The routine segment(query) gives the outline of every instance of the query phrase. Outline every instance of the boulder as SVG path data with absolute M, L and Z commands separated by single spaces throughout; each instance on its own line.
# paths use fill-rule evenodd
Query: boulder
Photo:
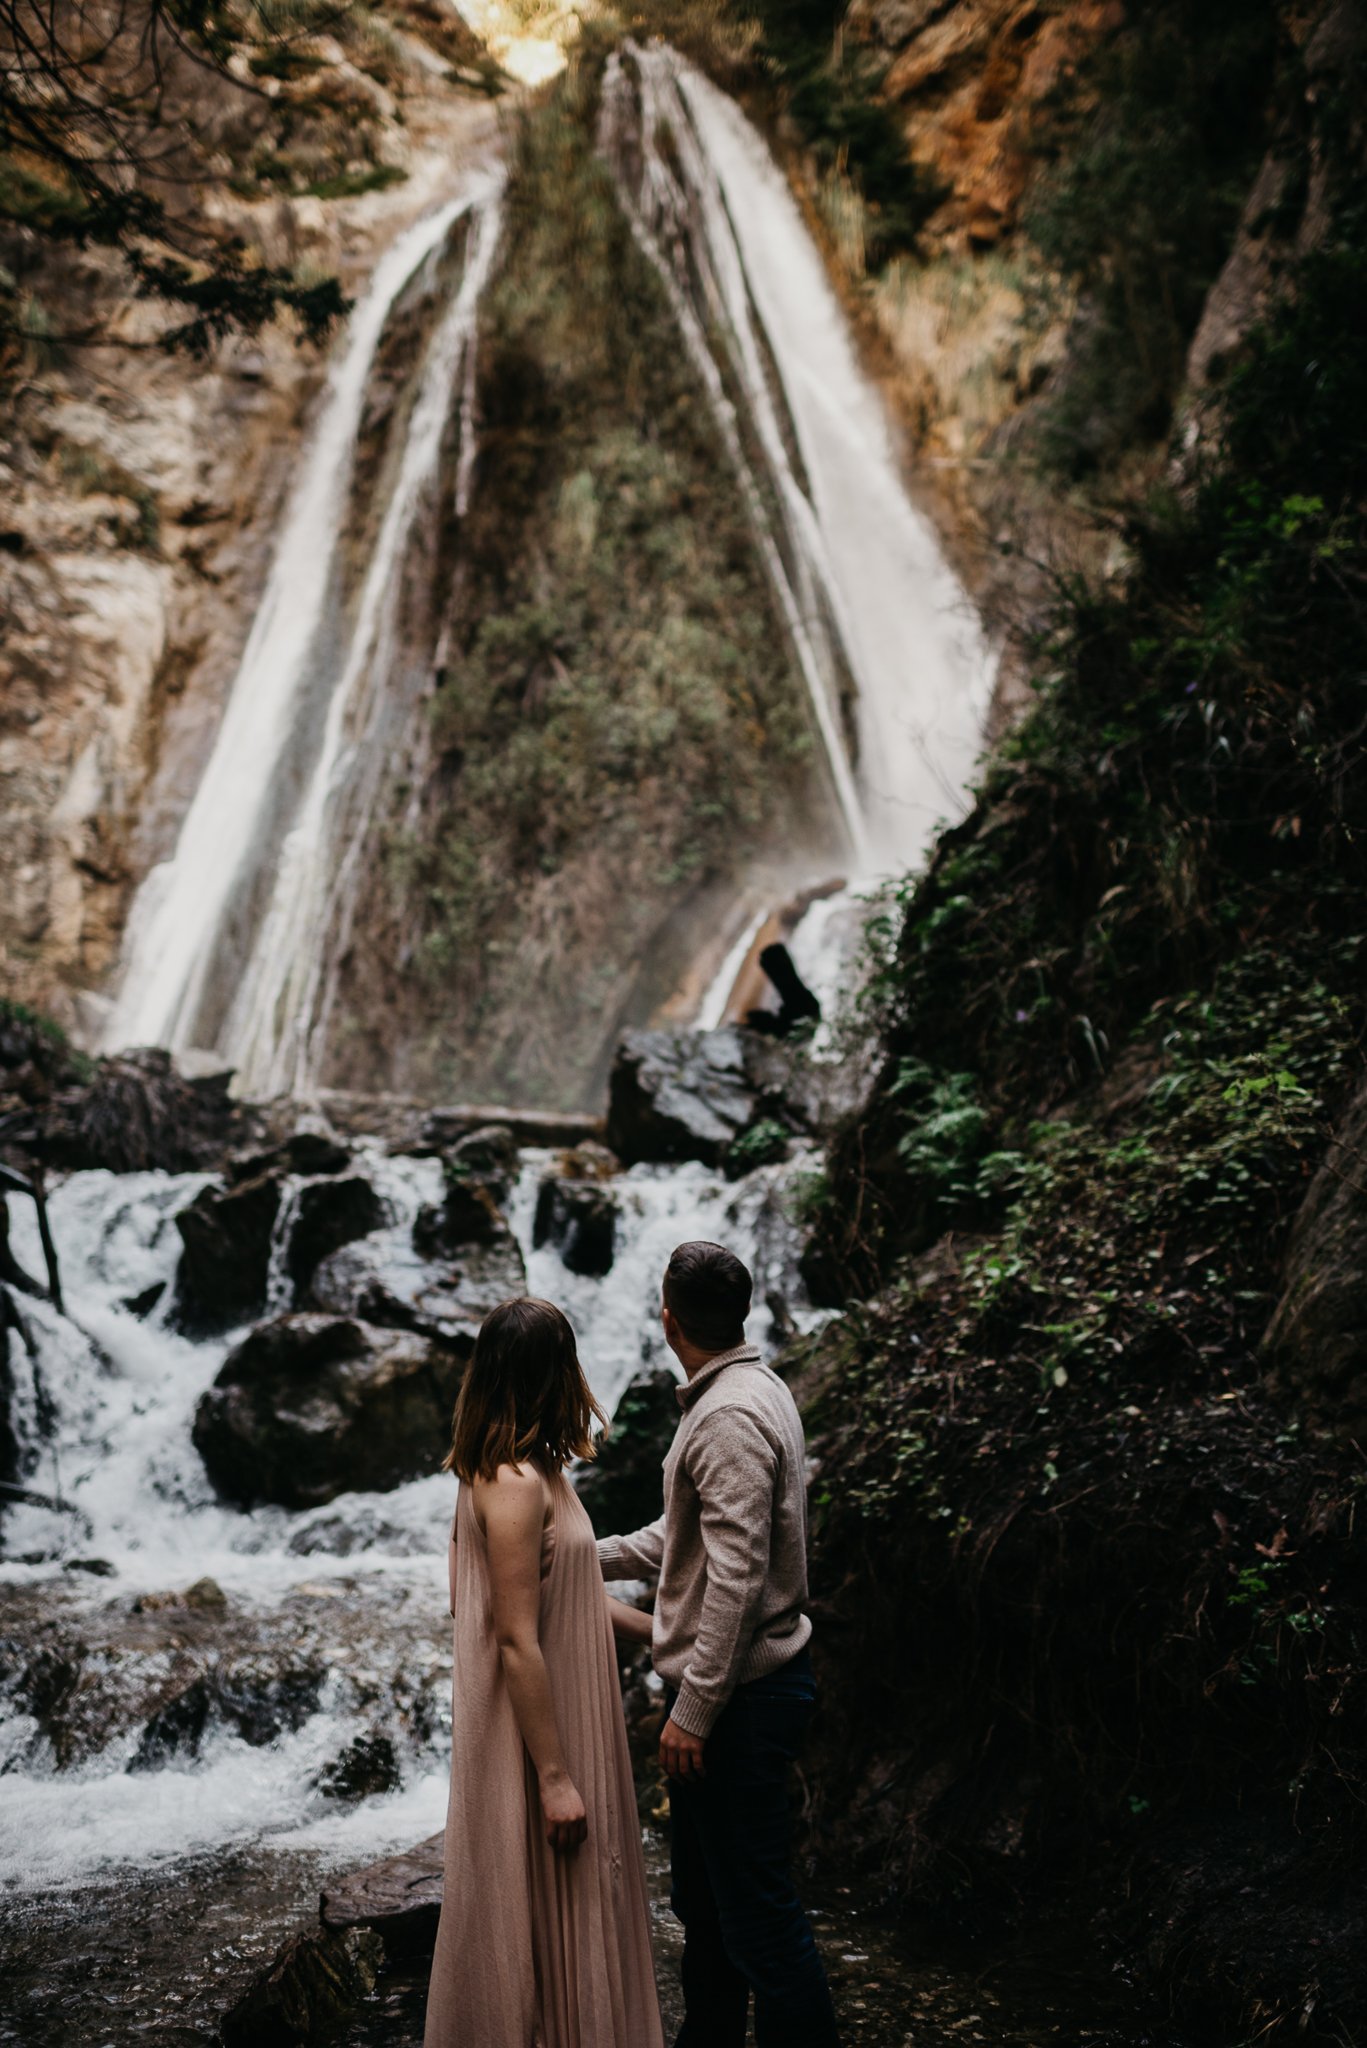
M 678 1381 L 670 1370 L 660 1367 L 635 1377 L 619 1400 L 609 1432 L 601 1442 L 597 1459 L 575 1469 L 575 1486 L 599 1536 L 623 1533 L 640 1527 L 661 1515 L 663 1504 L 663 1464 L 679 1422 Z
M 359 1926 L 341 1930 L 324 1929 L 292 1936 L 219 2024 L 223 2048 L 284 2048 L 323 2037 L 325 2030 L 346 2016 L 358 2002 L 372 1992 L 385 1959 L 384 1944 L 378 1935 Z
M 154 1169 L 176 1172 L 216 1166 L 239 1130 L 243 1112 L 229 1097 L 230 1073 L 223 1071 L 196 1079 L 179 1073 L 169 1053 L 150 1048 L 99 1060 L 82 1077 L 56 1091 L 40 1113 L 39 1153 L 50 1165 L 73 1170 L 104 1168 L 117 1173 Z
M 177 1273 L 177 1309 L 184 1323 L 195 1329 L 226 1328 L 260 1311 L 265 1304 L 272 1238 L 282 1194 L 279 1178 L 265 1174 L 228 1186 L 207 1186 L 174 1218 L 184 1246 Z
M 476 1129 L 457 1141 L 443 1161 L 445 1192 L 442 1204 L 424 1204 L 414 1222 L 414 1246 L 426 1256 L 438 1256 L 465 1245 L 492 1242 L 508 1228 L 501 1207 L 516 1175 L 518 1150 L 513 1132 L 505 1125 L 487 1125 Z
M 1292 1230 L 1286 1261 L 1284 1289 L 1263 1339 L 1262 1355 L 1279 1382 L 1298 1393 L 1312 1410 L 1345 1435 L 1357 1436 L 1367 1421 L 1367 1190 L 1360 1162 L 1367 1156 L 1367 1087 L 1353 1101 L 1310 1187 Z
M 440 1832 L 409 1851 L 377 1861 L 348 1876 L 334 1881 L 320 1895 L 320 1917 L 325 1928 L 339 1931 L 354 1928 L 367 1928 L 382 1936 L 387 1956 L 394 1958 L 429 1955 L 434 1947 L 442 1897 L 444 1837 Z
M 552 1243 L 569 1272 L 598 1278 L 610 1271 L 614 1258 L 619 1207 L 615 1196 L 600 1182 L 571 1180 L 553 1176 L 541 1181 L 532 1228 L 534 1248 Z
M 352 1804 L 397 1790 L 401 1782 L 401 1775 L 392 1737 L 382 1731 L 373 1731 L 357 1737 L 319 1771 L 315 1784 L 322 1795 L 337 1802 Z
M 386 1220 L 386 1206 L 367 1180 L 358 1174 L 308 1183 L 299 1191 L 289 1232 L 286 1263 L 297 1292 L 302 1289 L 318 1265 L 332 1253 L 380 1228 Z
M 234 1181 L 254 1179 L 263 1174 L 312 1176 L 333 1175 L 343 1172 L 352 1161 L 348 1147 L 329 1133 L 300 1129 L 280 1143 L 266 1150 L 242 1155 L 229 1163 L 228 1178 Z
M 493 1192 L 483 1181 L 457 1176 L 449 1178 L 443 1203 L 422 1205 L 413 1223 L 413 1246 L 423 1257 L 438 1258 L 467 1246 L 492 1243 L 508 1227 Z
M 490 1124 L 479 1127 L 462 1137 L 451 1147 L 446 1160 L 448 1179 L 454 1175 L 480 1179 L 500 1202 L 504 1199 L 516 1176 L 519 1152 L 518 1141 L 511 1127 L 505 1124 Z
M 282 1316 L 257 1328 L 233 1350 L 196 1409 L 192 1438 L 219 1490 L 244 1506 L 268 1500 L 293 1508 L 317 1506 L 348 1490 L 386 1490 L 439 1469 L 463 1365 L 459 1354 L 412 1332 L 376 1327 L 352 1317 L 304 1313 Z
M 723 1166 L 732 1145 L 757 1124 L 768 1121 L 793 1132 L 818 1130 L 824 1120 L 826 1075 L 791 1046 L 739 1026 L 712 1031 L 630 1031 L 620 1041 L 611 1073 L 607 1141 L 625 1164 L 695 1159 L 711 1166 Z
M 526 1292 L 525 1268 L 517 1242 L 505 1225 L 489 1242 L 465 1245 L 440 1262 L 386 1257 L 383 1245 L 372 1240 L 347 1246 L 324 1262 L 314 1274 L 307 1293 L 311 1306 L 335 1315 L 354 1317 L 380 1327 L 413 1331 L 467 1358 L 486 1314 L 500 1302 Z

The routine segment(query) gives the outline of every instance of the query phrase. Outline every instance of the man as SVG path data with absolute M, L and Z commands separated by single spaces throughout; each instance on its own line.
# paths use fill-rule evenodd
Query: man
M 683 1415 L 664 1467 L 665 1513 L 647 1528 L 598 1542 L 606 1580 L 660 1575 L 652 1635 L 653 1662 L 666 1684 L 669 1715 L 661 1739 L 661 1762 L 670 1780 L 673 1908 L 686 1930 L 682 1974 L 686 2017 L 674 2048 L 743 2048 L 752 1991 L 758 2048 L 839 2048 L 826 1976 L 790 1873 L 789 1768 L 806 1730 L 815 1696 L 808 1650 L 805 1451 L 801 1422 L 789 1390 L 745 1340 L 752 1277 L 739 1259 L 719 1245 L 697 1241 L 676 1248 L 664 1276 L 662 1318 L 666 1340 L 688 1376 L 678 1396 Z

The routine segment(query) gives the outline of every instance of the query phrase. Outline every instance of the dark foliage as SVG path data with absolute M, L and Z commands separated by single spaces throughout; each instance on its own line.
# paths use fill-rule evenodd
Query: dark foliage
M 156 298 L 187 315 L 161 335 L 162 347 L 203 355 L 228 332 L 253 332 L 281 312 L 290 313 L 309 342 L 321 340 L 347 305 L 335 278 L 301 284 L 285 269 L 252 263 L 239 243 L 205 227 L 193 197 L 211 176 L 189 85 L 208 76 L 229 96 L 249 91 L 228 66 L 244 32 L 226 9 L 203 0 L 149 0 L 137 9 L 85 0 L 0 0 L 0 229 L 49 244 L 116 246 L 128 259 L 140 296 Z M 10 272 L 0 269 L 0 343 L 25 337 L 22 298 Z M 263 34 L 266 58 L 285 55 L 287 39 Z M 102 339 L 92 331 L 54 336 L 67 342 Z
M 974 809 L 895 908 L 873 993 L 887 1056 L 873 1108 L 833 1149 L 811 1268 L 835 1301 L 877 1296 L 824 1336 L 807 1367 L 808 1416 L 820 1438 L 816 1568 L 830 1646 L 822 1775 L 825 1827 L 921 1905 L 1039 1896 L 1050 1881 L 1118 1873 L 1116 1918 L 1205 2039 L 1356 2038 L 1365 2020 L 1350 1931 L 1367 1796 L 1360 1704 L 1367 1665 L 1360 1452 L 1265 1386 L 1258 1346 L 1279 1290 L 1288 1232 L 1348 1095 L 1363 1078 L 1361 964 L 1367 933 L 1364 635 L 1367 630 L 1367 409 L 1358 375 L 1355 311 L 1367 296 L 1367 236 L 1351 120 L 1328 111 L 1326 228 L 1225 377 L 1217 449 L 1181 497 L 1160 494 L 1129 522 L 1123 583 L 1064 582 L 1038 651 L 1038 704 L 990 769 Z
M 1295 65 L 1288 61 L 1278 0 L 1160 0 L 1130 13 L 1122 31 L 1101 41 L 1090 61 L 1065 75 L 1031 137 L 1042 164 L 1026 214 L 1027 229 L 1046 261 L 1080 289 L 1081 306 L 1068 362 L 1044 413 L 1043 451 L 1050 464 L 1074 476 L 1100 467 L 1131 443 L 1161 440 L 1168 430 L 1189 344 L 1210 284 L 1220 267 L 1279 105 L 1296 91 Z

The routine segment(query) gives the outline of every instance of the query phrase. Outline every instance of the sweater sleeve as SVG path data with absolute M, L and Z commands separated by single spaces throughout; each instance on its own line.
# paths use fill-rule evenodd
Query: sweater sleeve
M 705 1738 L 734 1689 L 737 1674 L 749 1644 L 749 1620 L 762 1591 L 769 1560 L 778 1454 L 753 1416 L 741 1410 L 722 1408 L 709 1417 L 695 1430 L 688 1452 L 689 1473 L 698 1494 L 701 1536 L 706 1556 L 706 1586 L 694 1646 L 671 1715 L 683 1731 Z
M 597 1547 L 600 1564 L 605 1581 L 659 1576 L 662 1564 L 664 1547 L 665 1519 L 663 1515 L 654 1522 L 630 1534 L 598 1539 Z

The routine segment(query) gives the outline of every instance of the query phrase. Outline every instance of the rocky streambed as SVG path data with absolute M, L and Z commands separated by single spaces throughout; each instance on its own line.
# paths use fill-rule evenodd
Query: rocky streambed
M 0 2042 L 48 2044 L 326 2039 L 355 2044 L 419 2042 L 449 1759 L 449 1653 L 444 1556 L 452 1487 L 437 1469 L 463 1360 L 488 1306 L 524 1286 L 566 1305 L 596 1390 L 619 1426 L 583 1492 L 602 1527 L 649 1517 L 674 1412 L 672 1375 L 656 1329 L 657 1281 L 670 1248 L 685 1235 L 726 1237 L 756 1269 L 756 1334 L 773 1348 L 816 1321 L 801 1279 L 800 1195 L 830 1108 L 837 1070 L 752 1033 L 630 1034 L 618 1058 L 607 1119 L 565 1123 L 332 1100 L 328 1113 L 235 1108 L 156 1063 L 113 1062 L 81 1078 L 8 1069 L 12 1105 L 22 1095 L 30 1157 L 65 1160 L 45 1199 L 64 1307 L 46 1297 L 36 1209 L 19 1193 L 9 1199 L 4 1384 L 7 1455 L 0 1574 L 0 1885 L 10 1992 Z M 814 1869 L 810 1883 L 851 2041 L 1141 2044 L 1170 2040 L 1066 1928 L 1043 1963 L 1018 1944 L 977 1954 L 916 1953 L 871 1898 Z M 623 1675 L 653 1879 L 662 1999 L 675 2010 L 678 1929 L 668 1909 L 663 1790 L 653 1763 L 659 1688 L 639 1666 Z M 357 1871 L 426 1843 L 418 1859 L 358 1881 Z

